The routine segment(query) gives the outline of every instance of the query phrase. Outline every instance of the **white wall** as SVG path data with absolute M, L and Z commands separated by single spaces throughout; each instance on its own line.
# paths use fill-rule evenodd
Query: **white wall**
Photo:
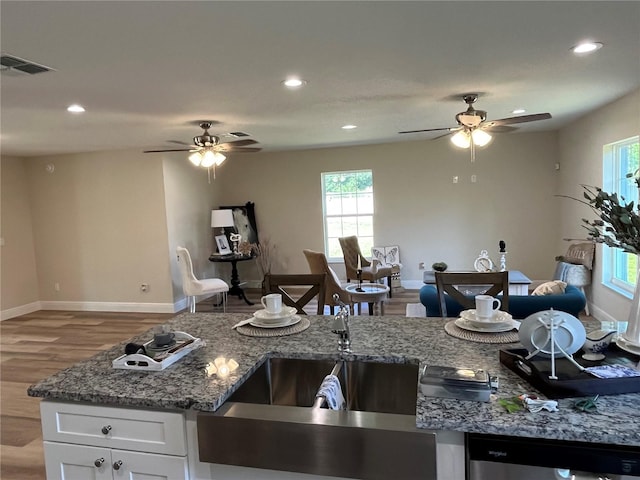
M 0 188 L 1 222 L 0 271 L 0 309 L 2 313 L 2 318 L 28 313 L 40 309 L 39 301 L 40 297 L 38 287 L 32 223 L 31 206 L 28 194 L 28 179 L 23 158 L 4 157 L 0 158 L 1 190 Z
M 603 185 L 602 167 L 603 149 L 604 145 L 640 134 L 640 89 L 580 119 L 562 130 L 559 135 L 559 151 L 561 166 L 559 180 L 558 193 L 575 197 L 582 198 L 582 191 L 580 184 L 599 186 Z M 602 285 L 602 246 L 597 245 L 592 287 L 588 291 L 588 295 L 593 304 L 594 315 L 603 320 L 627 320 L 631 303 L 629 299 Z M 558 205 L 561 213 L 560 236 L 564 238 L 585 238 L 585 231 L 581 226 L 581 218 L 596 218 L 592 211 L 587 207 L 569 199 L 558 199 Z M 561 246 L 566 250 L 567 243 Z
M 44 308 L 66 308 L 84 310 L 137 309 L 146 304 L 146 311 L 167 311 L 174 303 L 168 259 L 167 230 L 161 160 L 138 152 L 120 151 L 31 158 L 26 160 L 38 277 L 39 296 Z M 139 290 L 142 283 L 149 283 L 150 289 L 145 294 Z M 46 172 L 47 163 L 55 166 L 53 173 Z M 57 282 L 59 290 L 54 289 Z
M 308 272 L 308 267 L 301 251 L 306 248 L 323 251 L 321 172 L 371 168 L 373 172 L 375 199 L 374 236 L 377 245 L 399 245 L 403 266 L 402 278 L 405 285 L 414 288 L 421 287 L 422 272 L 418 270 L 418 262 L 425 262 L 428 269 L 434 261 L 446 261 L 452 269 L 470 269 L 481 250 L 486 248 L 494 260 L 498 261 L 498 242 L 505 239 L 508 249 L 508 267 L 522 271 L 532 278 L 549 278 L 553 272 L 558 220 L 554 197 L 557 173 L 554 168 L 557 159 L 557 138 L 555 133 L 497 135 L 488 147 L 478 152 L 476 162 L 471 164 L 469 152 L 456 149 L 445 139 L 434 141 L 414 141 L 401 143 L 235 156 L 220 169 L 222 196 L 227 204 L 243 204 L 248 201 L 256 202 L 256 217 L 260 236 L 270 236 L 278 249 L 275 271 Z M 259 280 L 256 268 L 247 263 L 239 266 L 241 276 L 248 280 Z M 339 275 L 345 278 L 342 263 L 334 265 Z M 471 183 L 471 174 L 477 175 L 477 183 Z M 457 175 L 460 183 L 453 185 L 452 178 Z

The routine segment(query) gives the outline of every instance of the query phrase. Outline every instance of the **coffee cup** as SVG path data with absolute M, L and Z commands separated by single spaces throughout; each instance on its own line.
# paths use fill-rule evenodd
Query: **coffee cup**
M 174 340 L 175 334 L 174 332 L 160 332 L 154 334 L 154 339 L 153 344 L 157 347 L 162 347 L 170 344 Z
M 501 302 L 500 300 L 489 295 L 475 295 L 476 315 L 479 318 L 488 319 L 493 317 L 495 313 L 501 306 Z
M 273 314 L 277 314 L 281 312 L 282 308 L 282 298 L 281 294 L 269 294 L 261 297 L 261 302 L 264 308 L 268 313 Z

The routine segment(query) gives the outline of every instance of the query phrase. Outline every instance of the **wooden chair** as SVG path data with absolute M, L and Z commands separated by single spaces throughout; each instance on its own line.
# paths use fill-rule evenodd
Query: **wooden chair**
M 278 293 L 282 295 L 283 303 L 288 306 L 296 308 L 298 314 L 307 314 L 303 309 L 313 298 L 317 296 L 318 300 L 317 314 L 321 316 L 324 312 L 325 286 L 326 274 L 266 274 L 264 278 L 265 290 L 267 294 L 274 293 Z M 303 294 L 296 299 L 291 296 L 291 290 L 300 287 L 307 287 Z
M 475 309 L 475 294 L 486 294 L 494 297 L 502 291 L 501 304 L 500 309 L 508 312 L 509 304 L 509 282 L 508 271 L 502 272 L 435 272 L 436 285 L 438 293 L 441 314 L 443 318 L 447 317 L 446 302 L 446 293 L 466 309 Z M 463 288 L 465 286 L 487 286 L 486 291 L 471 294 Z
M 337 293 L 341 301 L 346 304 L 351 305 L 353 311 L 353 302 L 348 292 L 343 288 L 339 279 L 336 273 L 329 265 L 325 253 L 305 249 L 303 252 L 309 265 L 311 274 L 326 274 L 324 304 L 331 306 L 331 313 L 334 314 L 337 303 L 333 300 L 333 295 Z
M 371 282 L 375 282 L 386 277 L 389 288 L 389 297 L 392 298 L 392 277 L 393 269 L 390 267 L 377 267 L 378 260 L 371 262 L 362 255 L 359 245 L 357 236 L 349 236 L 338 238 L 343 254 L 347 283 L 352 279 L 357 279 L 357 264 L 360 257 L 362 273 L 362 280 Z

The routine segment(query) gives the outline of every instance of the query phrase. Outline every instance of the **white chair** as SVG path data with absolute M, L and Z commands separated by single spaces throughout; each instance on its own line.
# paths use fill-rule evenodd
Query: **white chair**
M 178 246 L 176 250 L 178 258 L 178 263 L 181 273 L 183 285 L 183 291 L 187 299 L 189 306 L 189 311 L 194 314 L 196 310 L 196 297 L 205 295 L 222 294 L 222 298 L 223 312 L 226 312 L 227 293 L 229 290 L 229 285 L 223 280 L 216 278 L 202 279 L 200 280 L 196 278 L 193 272 L 193 267 L 190 255 L 186 248 Z

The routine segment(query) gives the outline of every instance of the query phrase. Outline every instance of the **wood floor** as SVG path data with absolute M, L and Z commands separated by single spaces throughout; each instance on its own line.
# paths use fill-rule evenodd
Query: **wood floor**
M 30 385 L 58 371 L 93 355 L 171 318 L 175 314 L 141 314 L 90 312 L 40 311 L 0 322 L 0 480 L 45 480 L 45 473 L 39 410 L 40 399 L 28 397 L 26 391 Z M 385 304 L 385 315 L 405 315 L 407 303 L 418 303 L 418 290 L 410 290 L 396 293 Z M 251 313 L 259 309 L 259 303 L 251 306 L 234 297 L 229 297 L 227 312 Z M 260 296 L 259 290 L 247 290 L 247 296 L 258 303 Z M 200 303 L 197 311 L 212 311 L 211 304 Z M 311 302 L 307 307 L 310 313 L 316 312 L 316 306 Z M 365 306 L 363 314 L 368 314 Z

